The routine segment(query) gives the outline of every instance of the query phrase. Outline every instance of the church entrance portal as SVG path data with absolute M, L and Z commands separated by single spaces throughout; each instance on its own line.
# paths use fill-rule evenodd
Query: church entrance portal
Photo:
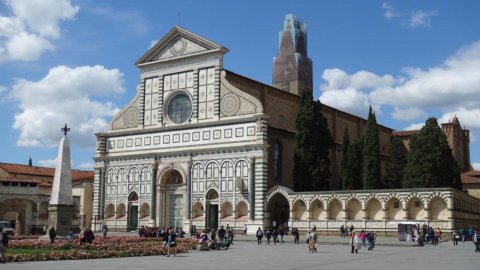
M 218 228 L 218 215 L 219 201 L 219 197 L 217 191 L 213 189 L 212 189 L 207 192 L 206 199 L 207 205 L 206 210 L 206 222 L 205 227 L 208 228 Z
M 288 223 L 289 217 L 289 204 L 287 199 L 281 194 L 277 194 L 272 197 L 270 201 L 269 206 L 270 221 L 272 226 L 278 226 L 282 224 Z
M 185 184 L 182 176 L 179 171 L 173 169 L 168 171 L 163 174 L 161 181 L 160 190 L 161 198 L 160 200 L 162 204 L 158 210 L 161 214 L 162 220 L 160 224 L 164 224 L 161 226 L 171 227 L 175 228 L 178 227 L 182 228 L 183 226 L 185 215 L 184 217 L 185 205 Z
M 138 228 L 138 194 L 135 192 L 131 192 L 128 198 L 129 205 L 128 214 L 128 226 L 129 228 L 134 230 Z

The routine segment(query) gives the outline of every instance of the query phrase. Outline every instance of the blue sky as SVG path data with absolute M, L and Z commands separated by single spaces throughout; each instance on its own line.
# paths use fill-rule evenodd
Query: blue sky
M 282 28 L 285 14 L 291 13 L 308 24 L 308 53 L 313 62 L 315 96 L 324 103 L 364 117 L 370 104 L 375 108 L 379 123 L 398 130 L 417 128 L 431 115 L 445 122 L 457 114 L 462 125 L 471 130 L 471 162 L 480 170 L 480 31 L 480 2 L 476 1 L 284 1 L 152 1 L 0 0 L 0 136 L 1 162 L 26 163 L 31 156 L 35 165 L 54 166 L 58 142 L 62 135 L 60 128 L 67 122 L 71 127 L 72 160 L 74 168 L 91 169 L 95 142 L 93 133 L 105 130 L 112 116 L 132 98 L 139 80 L 139 70 L 133 65 L 152 44 L 177 24 L 193 32 L 231 49 L 224 59 L 224 68 L 267 84 L 271 83 L 272 60 L 278 50 L 278 33 Z

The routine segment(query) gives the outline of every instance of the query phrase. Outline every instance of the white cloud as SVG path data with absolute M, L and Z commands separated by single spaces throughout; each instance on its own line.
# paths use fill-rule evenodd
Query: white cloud
M 474 109 L 480 107 L 480 78 L 479 74 L 480 66 L 480 42 L 476 42 L 459 50 L 455 54 L 444 61 L 441 65 L 424 70 L 417 68 L 406 68 L 403 70 L 405 74 L 404 81 L 397 80 L 396 84 L 392 86 L 382 87 L 377 88 L 370 94 L 370 98 L 375 102 L 379 104 L 385 104 L 399 106 L 430 108 L 439 107 L 444 109 L 457 108 L 462 106 L 466 109 Z
M 396 11 L 392 4 L 389 2 L 384 2 L 382 5 L 382 9 L 384 10 L 384 14 L 385 18 L 390 19 L 394 18 L 399 16 L 399 15 Z
M 83 170 L 93 170 L 93 164 L 94 166 L 93 162 L 85 162 L 83 163 L 82 163 L 78 165 L 78 169 Z
M 480 170 L 480 163 L 471 163 L 471 164 L 475 170 Z
M 410 28 L 423 27 L 429 27 L 431 24 L 431 17 L 437 14 L 436 10 L 431 11 L 427 11 L 415 10 L 417 11 L 413 11 L 408 21 L 408 25 Z
M 49 159 L 41 160 L 38 161 L 38 165 L 42 167 L 46 167 L 55 168 L 56 166 L 56 164 L 57 158 L 53 159 Z
M 72 6 L 70 0 L 7 0 L 5 3 L 12 16 L 4 16 L 0 14 L 0 61 L 15 60 L 28 61 L 37 60 L 44 52 L 55 49 L 51 41 L 60 37 L 60 29 L 59 25 L 62 20 L 73 20 L 80 7 L 76 6 Z
M 93 99 L 93 97 L 102 97 L 123 94 L 124 90 L 123 83 L 123 75 L 118 69 L 107 69 L 102 66 L 86 66 L 71 68 L 64 66 L 59 66 L 51 69 L 47 75 L 38 81 L 28 81 L 24 79 L 18 79 L 9 94 L 10 98 L 17 102 L 20 112 L 15 115 L 13 127 L 21 132 L 17 142 L 18 146 L 45 146 L 52 147 L 57 146 L 61 136 L 60 129 L 66 122 L 72 129 L 69 135 L 71 143 L 86 147 L 93 147 L 95 143 L 94 133 L 105 130 L 108 124 L 108 118 L 116 114 L 119 110 L 114 104 Z
M 393 112 L 392 113 L 392 117 L 395 119 L 403 121 L 408 121 L 426 117 L 426 113 L 422 110 L 418 108 L 410 108 L 402 109 L 404 108 L 395 107 Z
M 424 123 L 415 123 L 413 124 L 412 124 L 404 128 L 403 130 L 420 130 L 424 125 Z
M 348 88 L 344 89 L 338 89 L 327 91 L 321 94 L 319 99 L 322 103 L 333 107 L 350 113 L 362 117 L 367 117 L 369 108 L 371 104 L 368 98 L 368 95 L 356 89 L 352 88 Z

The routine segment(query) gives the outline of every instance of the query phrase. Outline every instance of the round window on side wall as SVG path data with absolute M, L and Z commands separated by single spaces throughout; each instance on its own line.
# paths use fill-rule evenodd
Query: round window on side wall
M 167 102 L 166 107 L 166 111 L 168 120 L 175 124 L 182 124 L 189 120 L 192 114 L 192 103 L 190 97 L 185 92 L 181 92 L 175 95 Z

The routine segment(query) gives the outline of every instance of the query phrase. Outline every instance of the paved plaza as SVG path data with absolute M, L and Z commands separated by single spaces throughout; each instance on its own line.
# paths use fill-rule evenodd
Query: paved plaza
M 1 265 L 0 269 L 37 270 L 57 269 L 82 270 L 88 269 L 103 270 L 138 269 L 226 269 L 230 270 L 277 269 L 367 269 L 371 270 L 382 269 L 394 270 L 399 269 L 424 269 L 447 270 L 451 269 L 476 270 L 480 269 L 480 253 L 474 253 L 474 246 L 472 242 L 461 243 L 455 248 L 451 242 L 443 242 L 437 247 L 426 246 L 421 248 L 398 243 L 392 239 L 386 239 L 383 245 L 378 245 L 374 251 L 368 251 L 365 247 L 361 249 L 359 254 L 349 254 L 349 246 L 340 238 L 337 244 L 331 243 L 320 243 L 317 253 L 307 253 L 307 244 L 294 245 L 290 242 L 274 246 L 258 245 L 253 241 L 238 241 L 228 250 L 200 252 L 196 251 L 171 257 L 158 256 L 83 260 L 13 263 Z

